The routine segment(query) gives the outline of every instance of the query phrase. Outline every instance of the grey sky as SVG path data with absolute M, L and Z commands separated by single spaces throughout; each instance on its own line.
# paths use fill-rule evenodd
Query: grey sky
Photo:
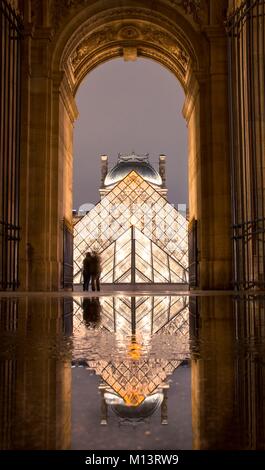
M 120 58 L 106 63 L 93 70 L 82 83 L 77 93 L 76 100 L 79 112 L 79 117 L 75 124 L 74 137 L 74 208 L 78 209 L 82 203 L 95 203 L 99 201 L 100 169 L 100 154 L 108 154 L 111 166 L 116 162 L 118 153 L 130 153 L 132 150 L 139 154 L 149 153 L 151 163 L 158 169 L 158 160 L 160 152 L 167 155 L 167 184 L 169 191 L 168 200 L 172 203 L 187 203 L 187 130 L 185 121 L 181 113 L 184 100 L 184 93 L 175 76 L 166 69 L 155 62 L 145 59 L 139 59 L 135 62 L 125 62 Z

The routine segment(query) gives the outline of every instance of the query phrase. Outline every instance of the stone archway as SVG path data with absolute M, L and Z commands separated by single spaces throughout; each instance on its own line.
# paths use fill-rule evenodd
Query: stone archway
M 88 2 L 81 0 L 50 1 L 48 14 L 43 1 L 34 1 L 42 6 L 35 18 L 35 28 L 25 42 L 24 55 L 31 63 L 31 76 L 25 65 L 23 71 L 29 87 L 24 90 L 23 99 L 25 118 L 23 128 L 24 144 L 22 158 L 22 173 L 29 184 L 24 186 L 22 196 L 22 212 L 26 221 L 21 251 L 22 265 L 28 267 L 21 273 L 22 287 L 34 290 L 58 290 L 61 286 L 63 258 L 63 238 L 64 226 L 71 227 L 72 207 L 72 149 L 73 125 L 78 113 L 74 99 L 78 86 L 89 71 L 101 63 L 112 58 L 124 56 L 125 60 L 134 60 L 138 56 L 154 59 L 174 73 L 185 91 L 186 99 L 183 111 L 189 130 L 189 200 L 190 219 L 198 220 L 199 276 L 199 287 L 203 289 L 224 289 L 229 287 L 232 280 L 231 268 L 229 154 L 228 149 L 227 63 L 226 38 L 223 23 L 223 1 L 160 0 L 154 3 L 150 0 L 136 1 L 103 0 Z M 26 124 L 32 124 L 28 135 Z

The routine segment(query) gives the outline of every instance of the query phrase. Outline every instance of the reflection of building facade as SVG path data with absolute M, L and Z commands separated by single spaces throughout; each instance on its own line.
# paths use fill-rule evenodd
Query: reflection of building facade
M 23 25 L 22 18 L 19 14 L 17 9 L 19 1 L 1 0 L 0 7 L 0 35 L 1 39 L 0 58 L 0 139 L 0 178 L 1 182 L 0 199 L 0 290 L 13 289 L 13 290 L 19 286 L 18 272 L 18 247 L 21 236 L 19 217 L 19 199 L 20 159 L 19 155 L 20 149 L 20 122 L 21 100 L 20 94 L 21 78 L 21 69 L 20 65 L 21 61 L 21 43 L 23 35 Z
M 57 340 L 65 334 L 69 334 L 71 330 L 70 326 L 72 317 L 71 301 L 66 302 L 56 299 L 31 299 L 23 298 L 17 299 L 0 299 L 0 333 L 1 337 L 0 360 L 0 450 L 18 450 L 22 449 L 41 450 L 65 450 L 71 448 L 71 370 L 70 353 L 68 349 L 61 350 L 61 355 L 52 354 Z M 12 337 L 12 347 L 7 347 L 6 339 Z
M 95 250 L 100 252 L 102 257 L 102 283 L 173 283 L 188 284 L 188 265 L 187 220 L 166 200 L 167 190 L 165 186 L 165 156 L 160 156 L 160 175 L 150 164 L 147 156 L 141 157 L 135 155 L 120 157 L 117 164 L 108 172 L 106 156 L 102 161 L 101 201 L 92 210 L 76 223 L 74 233 L 74 283 L 81 283 L 82 261 L 87 251 Z
M 97 374 L 102 380 L 100 387 L 102 398 L 101 410 L 102 414 L 101 418 L 102 424 L 107 424 L 107 409 L 108 405 L 117 414 L 122 421 L 140 421 L 154 413 L 156 409 L 161 408 L 161 423 L 165 425 L 167 421 L 166 404 L 166 391 L 168 387 L 167 380 L 181 363 L 189 356 L 188 350 L 189 330 L 188 316 L 189 312 L 187 300 L 183 297 L 135 297 L 101 298 L 101 321 L 97 328 L 98 332 L 93 329 L 93 338 L 97 343 L 97 351 L 93 353 L 90 340 L 86 349 L 79 348 L 83 341 L 77 340 L 74 355 L 74 361 L 82 364 Z M 74 328 L 79 338 L 86 337 L 87 331 L 81 299 L 76 298 L 74 305 Z
M 193 334 L 191 339 L 192 407 L 193 433 L 193 450 L 265 450 L 265 403 L 264 386 L 265 382 L 264 361 L 264 342 L 265 332 L 264 317 L 265 305 L 264 296 L 228 297 L 227 296 L 197 298 L 190 302 L 191 314 L 194 320 L 191 328 Z
M 239 340 L 241 344 L 249 344 L 249 351 L 246 355 L 241 354 L 237 361 L 237 365 L 238 379 L 235 385 L 235 394 L 238 405 L 237 416 L 240 432 L 239 440 L 240 442 L 240 449 L 261 450 L 265 451 L 265 396 L 264 392 L 265 380 L 264 348 L 265 328 L 264 316 L 265 312 L 265 300 L 264 296 L 257 297 L 251 296 L 247 296 L 243 298 L 239 298 L 235 304 L 236 324 L 236 328 Z

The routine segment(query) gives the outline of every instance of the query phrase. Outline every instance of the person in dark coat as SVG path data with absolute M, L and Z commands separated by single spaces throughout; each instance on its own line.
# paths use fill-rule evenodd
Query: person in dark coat
M 83 305 L 82 303 L 83 311 L 83 319 L 85 324 L 87 328 L 96 328 L 100 323 L 100 319 L 101 307 L 100 303 L 99 298 L 95 297 L 89 298 L 85 297 L 83 300 Z
M 83 291 L 87 291 L 89 290 L 89 286 L 91 275 L 91 253 L 89 252 L 87 252 L 83 262 Z
M 100 291 L 100 284 L 101 264 L 101 259 L 99 254 L 95 252 L 93 252 L 91 258 L 91 265 L 92 287 L 92 291 L 95 291 L 97 288 L 97 291 Z

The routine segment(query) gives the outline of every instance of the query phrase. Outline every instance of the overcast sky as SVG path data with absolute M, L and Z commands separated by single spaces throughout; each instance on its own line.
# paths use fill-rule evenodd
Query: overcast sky
M 184 93 L 175 76 L 166 69 L 155 62 L 147 59 L 139 59 L 135 62 L 125 62 L 121 59 L 115 59 L 98 67 L 88 74 L 80 86 L 76 96 L 76 100 L 79 112 L 79 117 L 75 124 L 74 135 L 74 208 L 78 209 L 82 203 L 95 203 L 99 201 L 100 169 L 100 154 L 108 154 L 110 161 L 109 168 L 115 163 L 119 152 L 127 154 L 133 151 L 139 154 L 149 153 L 151 163 L 158 169 L 159 154 L 167 154 L 167 186 L 169 190 L 168 198 L 171 203 L 178 204 L 187 203 L 187 130 L 185 121 L 181 113 L 184 100 Z

